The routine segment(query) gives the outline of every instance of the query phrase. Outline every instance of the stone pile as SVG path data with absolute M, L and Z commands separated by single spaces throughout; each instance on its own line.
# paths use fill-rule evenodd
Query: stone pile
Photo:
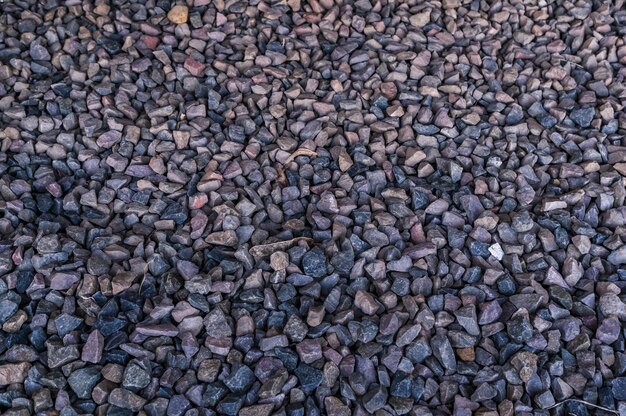
M 0 5 L 0 410 L 3 415 L 145 415 L 190 416 L 411 415 L 502 416 L 626 414 L 626 267 L 626 114 L 626 11 L 624 1 L 332 0 L 186 0 L 4 0 Z

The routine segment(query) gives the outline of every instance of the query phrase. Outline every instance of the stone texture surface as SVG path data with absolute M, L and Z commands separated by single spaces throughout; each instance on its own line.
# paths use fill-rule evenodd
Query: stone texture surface
M 10 415 L 335 415 L 610 415 L 585 403 L 626 415 L 626 292 L 626 116 L 624 112 L 626 58 L 624 2 L 417 0 L 150 1 L 4 0 L 0 6 L 0 413 Z

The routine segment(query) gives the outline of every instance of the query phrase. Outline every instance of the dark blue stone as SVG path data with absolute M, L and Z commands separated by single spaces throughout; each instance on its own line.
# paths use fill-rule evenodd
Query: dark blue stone
M 548 129 L 554 127 L 557 123 L 557 119 L 548 113 L 542 113 L 536 117 L 537 121 L 545 128 Z
M 508 361 L 510 357 L 511 357 L 522 348 L 522 345 L 513 343 L 507 343 L 500 351 L 500 363 L 502 364 Z
M 430 201 L 427 195 L 417 190 L 413 190 L 415 191 L 412 191 L 411 196 L 412 208 L 415 210 L 419 210 L 424 208 L 428 205 Z
M 498 280 L 497 284 L 498 292 L 503 295 L 512 295 L 516 293 L 517 285 L 514 280 L 510 275 L 507 275 L 499 280 Z
M 321 324 L 315 327 L 310 327 L 309 331 L 308 332 L 308 336 L 311 338 L 317 338 L 324 335 L 328 330 L 331 326 L 331 324 L 327 322 L 322 322 Z
M 573 110 L 568 117 L 578 125 L 582 127 L 589 127 L 595 115 L 595 107 L 584 107 Z
M 276 355 L 282 362 L 285 367 L 286 368 L 291 371 L 295 369 L 298 363 L 298 356 L 292 349 L 282 347 L 278 347 L 273 350 Z
M 389 106 L 387 98 L 382 95 L 378 94 L 376 95 L 375 95 L 373 101 L 372 99 L 371 105 L 378 107 L 379 109 L 384 110 Z
M 407 374 L 403 372 L 397 372 L 394 376 L 392 380 L 390 391 L 390 395 L 395 397 L 399 397 L 406 398 L 411 397 L 411 392 L 413 384 L 411 377 Z
M 433 135 L 439 132 L 439 128 L 436 126 L 432 124 L 427 125 L 416 123 L 412 126 L 413 128 L 417 134 L 426 135 Z
M 280 286 L 280 288 L 277 293 L 277 299 L 281 302 L 286 302 L 292 300 L 296 296 L 297 292 L 295 288 L 292 284 L 288 283 L 285 283 Z
M 37 327 L 32 330 L 28 336 L 31 345 L 38 351 L 42 351 L 46 349 L 45 343 L 48 337 L 44 328 Z
M 558 227 L 554 230 L 555 238 L 556 242 L 559 247 L 563 249 L 566 249 L 570 243 L 570 240 L 568 232 L 563 228 L 562 227 Z
M 424 394 L 425 386 L 424 380 L 420 378 L 414 378 L 411 387 L 411 396 L 416 402 L 420 400 Z
M 187 213 L 183 207 L 179 204 L 175 203 L 171 203 L 165 210 L 160 217 L 165 220 L 173 220 L 177 224 L 182 224 L 186 221 L 188 217 Z
M 245 353 L 246 352 L 250 351 L 250 350 L 254 345 L 254 340 L 252 335 L 248 335 L 244 336 L 236 337 L 235 340 L 234 344 L 235 348 Z
M 300 363 L 294 372 L 300 383 L 301 389 L 306 393 L 310 393 L 314 390 L 319 386 L 320 386 L 323 380 L 323 372 L 304 363 Z
M 104 337 L 106 337 L 124 329 L 129 323 L 121 319 L 109 316 L 99 316 L 94 325 L 96 329 L 98 329 Z
M 252 371 L 247 365 L 243 364 L 235 365 L 228 377 L 224 381 L 225 385 L 234 393 L 241 393 L 249 389 L 252 385 L 256 379 L 255 375 Z
M 502 202 L 500 210 L 501 213 L 509 213 L 516 209 L 517 205 L 517 201 L 515 199 L 511 198 L 505 198 Z
M 321 416 L 321 412 L 317 405 L 316 404 L 313 398 L 309 396 L 306 400 L 305 403 L 305 414 L 308 416 Z
M 424 339 L 418 339 L 410 344 L 406 349 L 406 356 L 411 362 L 416 363 L 421 363 L 428 357 L 432 355 L 432 351 L 428 342 Z
M 510 338 L 508 336 L 505 332 L 498 332 L 491 337 L 496 347 L 499 349 L 503 348 L 504 346 L 510 342 Z
M 128 353 L 122 350 L 117 349 L 112 351 L 107 352 L 103 355 L 105 362 L 110 362 L 123 365 L 127 365 L 126 364 L 130 358 Z
M 489 248 L 489 244 L 480 242 L 478 241 L 472 241 L 470 244 L 470 251 L 473 256 L 478 256 L 486 258 L 490 256 Z
M 305 409 L 303 405 L 299 403 L 291 403 L 286 407 L 286 411 L 288 416 L 304 416 L 305 414 Z
M 565 415 L 586 416 L 590 416 L 587 408 L 585 404 L 583 403 L 571 401 L 567 401 L 563 404 L 564 408 L 563 414 Z
M 236 416 L 243 405 L 244 397 L 242 396 L 236 396 L 231 394 L 226 397 L 218 404 L 217 409 L 219 413 L 224 414 L 230 416 Z
M 326 275 L 327 271 L 327 267 L 326 256 L 324 252 L 319 247 L 315 247 L 315 248 L 308 252 L 303 256 L 302 262 L 304 273 L 309 276 L 316 278 Z

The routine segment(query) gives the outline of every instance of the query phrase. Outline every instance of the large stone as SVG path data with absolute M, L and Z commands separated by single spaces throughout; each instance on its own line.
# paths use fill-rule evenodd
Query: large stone
M 18 383 L 23 383 L 26 377 L 31 366 L 31 363 L 20 363 L 16 364 L 6 364 L 0 365 L 0 386 L 5 386 Z

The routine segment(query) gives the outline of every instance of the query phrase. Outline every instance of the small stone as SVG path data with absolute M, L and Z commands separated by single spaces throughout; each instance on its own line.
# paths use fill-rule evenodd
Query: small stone
M 447 336 L 443 334 L 436 334 L 431 340 L 431 346 L 433 354 L 444 368 L 450 373 L 455 372 L 457 368 L 457 364 L 453 349 Z
M 596 338 L 602 342 L 606 344 L 611 344 L 617 340 L 619 336 L 622 331 L 622 327 L 620 321 L 615 316 L 610 316 L 603 319 L 598 327 L 596 331 Z
M 296 351 L 297 351 L 301 361 L 307 364 L 310 364 L 317 360 L 322 358 L 322 352 L 321 347 L 318 341 L 312 339 L 304 340 L 296 345 Z
M 7 299 L 0 301 L 0 324 L 3 324 L 11 318 L 18 310 L 18 305 L 14 302 Z
M 123 380 L 122 384 L 125 389 L 136 392 L 148 386 L 151 380 L 151 375 L 149 369 L 144 368 L 140 363 L 131 361 L 126 368 L 124 372 Z
M 430 346 L 426 340 L 422 339 L 418 339 L 418 340 L 410 344 L 406 349 L 406 355 L 409 360 L 414 363 L 421 363 L 428 357 L 432 355 L 432 350 Z
M 110 394 L 108 399 L 108 403 L 118 407 L 128 409 L 133 412 L 139 412 L 143 407 L 147 403 L 145 399 L 125 389 L 119 388 L 115 388 Z
M 250 388 L 256 379 L 255 375 L 252 371 L 247 365 L 241 364 L 236 364 L 231 370 L 230 375 L 226 378 L 224 382 L 227 387 L 234 393 L 240 393 L 244 392 Z
M 323 251 L 319 248 L 315 248 L 303 255 L 302 261 L 304 273 L 309 276 L 316 278 L 318 278 L 326 275 L 327 271 L 327 266 L 326 257 Z
M 504 252 L 501 247 L 499 243 L 492 244 L 494 245 L 489 246 L 489 253 L 493 256 L 498 260 L 502 260 L 504 256 Z
M 619 265 L 626 264 L 626 245 L 622 246 L 617 249 L 612 251 L 607 258 L 607 261 L 614 265 Z
M 378 386 L 373 389 L 367 392 L 363 398 L 363 405 L 366 410 L 371 414 L 373 414 L 384 406 L 387 400 L 388 396 L 387 390 L 383 386 Z
M 33 60 L 48 61 L 51 59 L 51 56 L 47 49 L 43 46 L 37 43 L 32 42 L 30 46 L 30 56 Z
M 298 342 L 303 340 L 306 336 L 308 329 L 307 325 L 299 318 L 295 315 L 291 315 L 288 320 L 284 328 L 284 332 L 288 337 L 291 341 Z
M 174 5 L 170 10 L 167 15 L 168 19 L 173 23 L 178 25 L 179 24 L 183 24 L 187 22 L 188 18 L 188 7 L 183 5 Z
M 455 311 L 455 315 L 459 323 L 470 335 L 474 335 L 476 336 L 480 335 L 480 329 L 478 325 L 476 310 L 475 305 L 469 305 L 458 309 L 459 310 Z
M 289 263 L 289 258 L 287 254 L 288 253 L 280 252 L 274 252 L 270 257 L 270 264 L 273 269 L 278 271 L 280 270 L 284 270 L 288 267 Z
M 548 390 L 541 394 L 536 396 L 534 399 L 535 402 L 540 408 L 545 409 L 549 408 L 555 404 L 556 402 L 553 395 L 552 395 L 551 391 Z
M 626 400 L 626 377 L 617 377 L 611 382 L 612 388 L 613 397 L 617 400 Z
M 261 404 L 259 405 L 255 405 L 241 408 L 237 416 L 270 416 L 271 413 L 274 407 L 272 404 Z
M 417 28 L 422 28 L 427 24 L 429 23 L 431 14 L 430 10 L 426 10 L 428 11 L 421 12 L 417 14 L 415 14 L 410 17 L 410 21 L 411 25 Z
M 476 389 L 472 395 L 471 400 L 479 402 L 489 400 L 497 396 L 498 393 L 496 389 L 488 383 L 481 383 Z
M 358 291 L 355 296 L 355 304 L 361 311 L 367 315 L 374 315 L 379 307 L 376 301 L 372 295 L 366 292 L 362 291 Z
M 342 402 L 340 398 L 329 396 L 324 399 L 324 406 L 328 416 L 351 416 L 352 414 L 350 409 L 347 405 Z
M 513 315 L 506 323 L 507 327 L 507 332 L 515 342 L 524 343 L 531 339 L 533 333 L 533 329 L 531 324 L 529 318 L 528 310 L 524 309 L 518 309 Z
M 216 245 L 232 247 L 236 247 L 239 241 L 237 234 L 231 230 L 215 232 L 208 235 L 205 239 L 206 242 L 213 245 Z
M 589 127 L 595 115 L 595 109 L 592 107 L 582 107 L 571 111 L 570 116 L 571 120 L 575 122 L 578 125 L 582 127 Z
M 223 338 L 230 337 L 233 332 L 231 327 L 223 311 L 219 308 L 214 308 L 204 319 L 204 323 L 206 331 L 211 337 L 218 338 Z
M 306 364 L 302 363 L 296 367 L 294 372 L 298 379 L 300 383 L 301 388 L 305 393 L 309 393 L 315 390 L 319 386 L 320 386 L 323 380 L 323 372 Z
M 172 337 L 178 335 L 178 329 L 171 324 L 138 324 L 135 330 L 140 334 L 147 336 L 163 336 Z
M 186 414 L 186 413 L 192 406 L 189 400 L 183 395 L 175 395 L 171 398 L 167 408 L 167 416 L 182 416 Z
M 82 399 L 90 399 L 93 389 L 100 379 L 101 375 L 99 369 L 95 367 L 88 367 L 75 370 L 68 379 L 68 383 L 77 396 Z
M 616 294 L 612 293 L 608 293 L 601 296 L 600 297 L 598 304 L 600 310 L 605 317 L 613 316 L 617 316 L 620 320 L 626 320 L 626 304 Z
M 86 342 L 83 347 L 81 356 L 81 360 L 88 362 L 95 363 L 99 363 L 101 359 L 104 345 L 104 338 L 102 334 L 95 328 L 89 335 Z

